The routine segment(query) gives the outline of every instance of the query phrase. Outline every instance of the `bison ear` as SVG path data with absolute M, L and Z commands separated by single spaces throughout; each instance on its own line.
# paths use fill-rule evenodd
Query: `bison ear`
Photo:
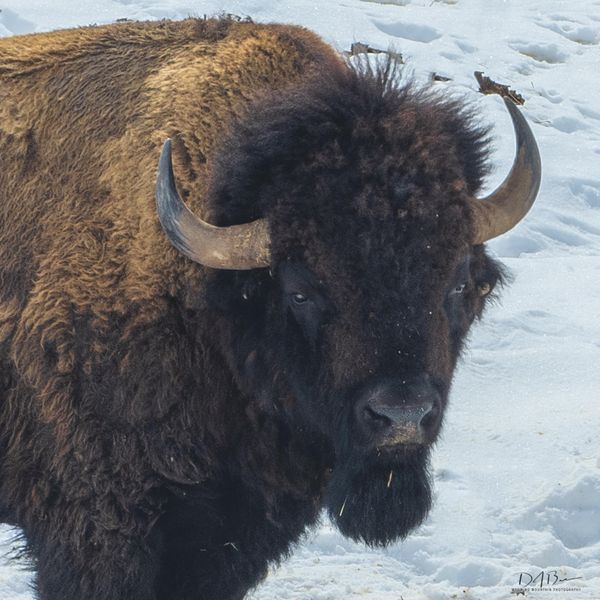
M 246 224 L 224 227 L 216 227 L 205 222 L 191 212 L 179 195 L 176 186 L 171 157 L 171 140 L 167 139 L 164 144 L 159 162 L 156 186 L 156 202 L 159 219 L 170 242 L 182 253 L 194 261 L 206 266 L 217 269 L 246 270 L 270 266 L 270 240 L 267 221 L 263 218 Z

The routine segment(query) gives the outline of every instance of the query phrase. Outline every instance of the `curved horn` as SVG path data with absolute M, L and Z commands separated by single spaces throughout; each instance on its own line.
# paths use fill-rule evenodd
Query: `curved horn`
M 481 244 L 510 230 L 524 217 L 533 204 L 540 186 L 541 176 L 541 162 L 538 148 L 533 134 L 524 117 L 516 106 L 511 100 L 503 98 L 511 117 L 516 136 L 516 157 L 510 172 L 504 181 L 493 193 L 482 199 L 473 200 L 472 204 L 474 224 L 474 245 Z
M 226 227 L 216 227 L 205 222 L 192 213 L 177 193 L 171 158 L 171 140 L 167 139 L 164 143 L 159 162 L 156 186 L 156 200 L 158 215 L 162 226 L 171 243 L 181 252 L 194 261 L 206 266 L 219 269 L 246 270 L 269 266 L 270 262 L 269 244 L 270 240 L 266 220 L 261 219 L 245 224 Z

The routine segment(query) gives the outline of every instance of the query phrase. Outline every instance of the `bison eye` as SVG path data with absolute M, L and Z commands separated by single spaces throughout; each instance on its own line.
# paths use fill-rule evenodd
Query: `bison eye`
M 297 293 L 292 294 L 292 298 L 295 304 L 301 305 L 302 304 L 306 303 L 308 299 L 305 295 L 299 292 L 295 292 Z
M 465 283 L 461 283 L 455 287 L 451 290 L 450 295 L 457 295 L 463 293 L 466 288 L 467 284 Z
M 482 283 L 478 286 L 478 292 L 480 296 L 485 296 L 490 293 L 491 289 L 491 287 L 490 283 L 486 282 Z

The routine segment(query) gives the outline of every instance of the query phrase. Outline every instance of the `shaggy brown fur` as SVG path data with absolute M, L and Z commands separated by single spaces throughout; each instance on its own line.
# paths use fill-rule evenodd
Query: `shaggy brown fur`
M 180 22 L 128 23 L 0 40 L 0 518 L 23 528 L 30 554 L 37 561 L 37 588 L 41 600 L 231 600 L 242 597 L 315 521 L 325 502 L 343 533 L 371 544 L 385 544 L 404 535 L 424 518 L 430 503 L 426 448 L 377 456 L 359 429 L 352 407 L 378 385 L 396 386 L 401 376 L 434 395 L 441 411 L 430 438 L 435 439 L 462 339 L 486 302 L 477 289 L 490 289 L 501 275 L 480 247 L 473 249 L 468 203 L 484 176 L 485 137 L 458 106 L 394 84 L 392 73 L 353 72 L 316 35 L 297 27 L 190 18 Z M 154 202 L 154 180 L 160 146 L 171 137 L 179 190 L 198 216 L 221 225 L 267 217 L 271 228 L 273 271 L 211 272 L 177 253 L 160 229 Z M 298 284 L 312 294 L 310 311 L 291 304 Z M 464 295 L 451 295 L 464 282 Z M 393 468 L 393 485 L 384 486 Z
M 245 102 L 263 89 L 281 89 L 321 63 L 337 69 L 337 57 L 317 36 L 296 27 L 256 25 L 225 20 L 187 20 L 182 22 L 132 23 L 55 32 L 0 40 L 0 501 L 6 519 L 23 525 L 26 532 L 44 519 L 59 542 L 102 539 L 105 559 L 126 552 L 136 561 L 130 538 L 144 536 L 159 514 L 161 501 L 151 491 L 166 481 L 199 481 L 212 470 L 222 441 L 232 436 L 230 415 L 201 393 L 194 405 L 179 401 L 194 390 L 189 381 L 178 381 L 181 357 L 189 363 L 189 372 L 220 371 L 213 357 L 194 348 L 193 333 L 188 340 L 174 337 L 168 323 L 174 318 L 171 298 L 184 294 L 196 298 L 204 270 L 177 254 L 162 233 L 155 213 L 154 182 L 158 154 L 165 137 L 173 138 L 175 163 L 185 195 L 198 214 L 207 216 L 202 203 L 207 165 L 229 122 Z M 92 378 L 105 361 L 117 361 L 120 379 L 129 380 L 128 398 L 113 398 L 109 389 L 100 394 L 80 393 L 81 380 Z M 161 386 L 173 388 L 173 404 L 138 406 L 135 399 Z M 198 415 L 208 421 L 214 411 L 221 427 L 211 430 L 212 440 L 197 439 L 205 433 L 185 426 Z

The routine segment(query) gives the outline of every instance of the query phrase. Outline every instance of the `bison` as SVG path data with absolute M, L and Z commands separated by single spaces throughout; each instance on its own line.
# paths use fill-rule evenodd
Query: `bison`
M 487 255 L 483 243 L 518 224 L 534 201 L 540 181 L 539 155 L 531 132 L 515 105 L 506 102 L 517 136 L 517 157 L 505 182 L 485 199 L 477 196 L 486 173 L 489 132 L 463 103 L 403 81 L 394 62 L 350 67 L 316 35 L 299 27 L 216 18 L 107 25 L 2 39 L 0 49 L 0 519 L 22 528 L 26 549 L 36 567 L 36 593 L 41 600 L 230 600 L 242 598 L 318 519 L 324 507 L 343 535 L 379 547 L 404 537 L 423 520 L 432 504 L 427 460 L 440 430 L 453 372 L 468 330 L 502 280 L 502 267 Z

